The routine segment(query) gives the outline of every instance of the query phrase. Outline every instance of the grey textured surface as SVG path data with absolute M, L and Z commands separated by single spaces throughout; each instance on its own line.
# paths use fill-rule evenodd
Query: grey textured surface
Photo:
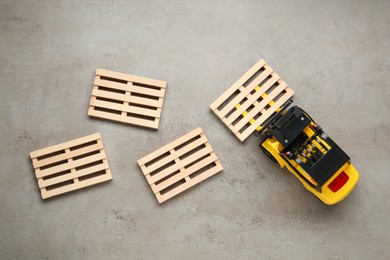
M 385 259 L 390 257 L 389 147 L 390 111 L 390 1 L 124 1 L 76 1 L 0 0 L 0 139 L 0 259 L 183 259 L 257 259 L 262 258 Z M 293 176 L 270 162 L 258 149 L 258 141 L 254 135 L 241 144 L 208 108 L 214 100 L 260 58 L 264 58 L 295 91 L 295 102 L 310 113 L 351 157 L 361 176 L 358 186 L 345 201 L 331 207 L 322 204 L 305 190 Z M 28 154 L 32 151 L 98 131 L 102 134 L 114 178 L 112 182 L 45 201 L 41 200 Z M 202 127 L 225 168 L 223 172 L 162 205 L 158 204 L 136 164 L 137 159 L 199 126 Z M 97 67 L 138 75 L 167 80 L 168 87 L 159 130 L 155 131 L 88 118 L 87 111 L 95 71 Z

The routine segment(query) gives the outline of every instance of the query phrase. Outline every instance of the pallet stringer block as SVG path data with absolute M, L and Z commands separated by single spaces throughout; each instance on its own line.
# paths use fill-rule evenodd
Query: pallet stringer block
M 45 199 L 75 190 L 107 181 L 112 180 L 112 176 L 100 134 L 96 133 L 88 136 L 39 150 L 30 153 L 35 173 L 41 193 L 42 198 Z
M 88 116 L 111 120 L 129 124 L 141 126 L 149 128 L 158 129 L 167 83 L 164 81 L 141 77 L 102 69 L 97 69 L 88 112 Z
M 137 161 L 147 181 L 155 195 L 159 203 L 161 203 L 171 198 L 223 170 L 222 166 L 201 128 L 198 128 L 193 131 L 170 143 Z
M 263 59 L 261 59 L 209 106 L 211 109 L 236 136 L 242 142 L 251 134 L 255 131 L 261 128 L 262 124 L 271 116 L 287 101 L 293 96 L 294 92 L 274 71 Z

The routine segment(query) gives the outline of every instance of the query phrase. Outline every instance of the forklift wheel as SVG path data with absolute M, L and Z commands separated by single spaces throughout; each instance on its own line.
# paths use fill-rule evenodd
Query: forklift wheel
M 267 157 L 275 163 L 277 163 L 277 161 L 273 155 L 262 146 L 262 142 L 260 145 L 260 149 L 267 155 Z

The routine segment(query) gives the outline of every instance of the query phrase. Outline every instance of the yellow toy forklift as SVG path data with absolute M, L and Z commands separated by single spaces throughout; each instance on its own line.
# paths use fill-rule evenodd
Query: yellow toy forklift
M 326 204 L 331 205 L 341 201 L 350 193 L 356 184 L 359 178 L 359 173 L 351 163 L 350 158 L 321 128 L 305 111 L 297 106 L 289 107 L 292 101 L 290 100 L 274 115 L 266 122 L 259 132 L 263 140 L 260 145 L 261 150 L 273 161 L 278 163 L 282 169 L 285 167 L 299 179 L 304 187 Z
M 353 190 L 359 178 L 359 174 L 350 161 L 349 157 L 322 129 L 305 111 L 297 106 L 291 106 L 291 98 L 294 92 L 265 61 L 261 59 L 209 106 L 211 110 L 215 113 L 237 138 L 242 142 L 253 133 L 258 133 L 261 138 L 260 148 L 271 160 L 286 168 L 299 179 L 305 188 L 326 204 L 330 205 L 340 202 Z

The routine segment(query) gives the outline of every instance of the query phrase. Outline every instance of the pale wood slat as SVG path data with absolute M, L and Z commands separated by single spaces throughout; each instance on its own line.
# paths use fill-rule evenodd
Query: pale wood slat
M 173 141 L 157 150 L 146 156 L 138 160 L 138 164 L 139 166 L 143 165 L 152 160 L 173 149 L 195 137 L 200 134 L 203 133 L 202 129 L 199 127 L 174 141 Z
M 117 90 L 126 91 L 130 91 L 132 85 L 131 82 L 128 84 L 130 82 L 123 83 L 107 80 L 101 79 L 100 76 L 96 76 L 94 82 L 94 86 L 99 87 L 104 87 Z
M 245 88 L 233 99 L 220 111 L 220 114 L 224 116 L 229 112 L 239 103 L 246 97 L 250 94 L 250 92 L 254 90 L 258 85 L 272 73 L 272 69 L 267 65 L 264 65 L 265 69 L 261 74 L 260 73 L 256 79 L 255 79 Z
M 30 157 L 33 158 L 41 157 L 41 156 L 60 151 L 81 144 L 86 143 L 100 139 L 101 139 L 100 133 L 96 133 L 94 134 L 77 139 L 67 142 L 66 142 L 56 145 L 46 148 L 41 149 L 30 153 Z
M 52 190 L 46 191 L 41 190 L 41 194 L 43 199 L 45 199 L 62 194 L 80 189 L 93 185 L 112 180 L 110 170 L 107 170 L 107 174 L 98 176 L 96 177 L 72 184 L 68 185 Z
M 244 140 L 268 118 L 280 107 L 293 96 L 294 92 L 291 88 L 286 88 L 286 93 L 269 108 L 267 109 L 265 113 L 260 116 L 256 121 L 243 132 L 237 134 L 240 140 Z
M 166 82 L 107 70 L 101 69 L 97 69 L 88 112 L 88 116 L 101 118 L 119 122 L 157 129 L 159 125 L 162 106 L 164 101 L 164 97 L 166 89 Z M 149 121 L 148 118 L 143 118 L 135 115 L 151 117 Z M 99 97 L 107 100 L 98 100 L 97 97 Z M 118 94 L 118 90 L 124 91 Z M 116 101 L 122 102 L 120 104 Z
M 256 106 L 234 126 L 232 129 L 233 132 L 236 133 L 256 115 L 260 113 L 270 102 L 282 92 L 284 91 L 287 86 L 284 82 L 280 84 L 270 93 L 262 100 L 258 103 L 254 105 Z M 251 103 L 255 103 L 256 100 L 255 100 Z
M 40 188 L 46 187 L 59 183 L 67 181 L 72 179 L 77 178 L 84 176 L 104 170 L 109 169 L 109 166 L 105 159 L 103 163 L 77 171 L 74 171 L 71 173 L 63 175 L 49 179 L 45 180 L 41 179 L 38 180 L 38 184 Z
M 50 176 L 50 175 L 65 171 L 91 163 L 101 160 L 107 157 L 106 156 L 104 152 L 105 151 L 102 151 L 98 154 L 97 154 L 90 156 L 74 161 L 68 161 L 67 163 L 56 166 L 42 170 L 36 169 L 36 174 L 37 178 L 41 178 L 43 177 Z
M 230 96 L 241 86 L 247 81 L 258 71 L 264 66 L 265 62 L 263 59 L 261 59 L 241 77 L 227 90 L 210 105 L 210 107 L 213 111 L 215 110 Z
M 213 175 L 222 170 L 222 167 L 211 146 L 208 142 L 202 130 L 198 128 L 152 153 L 139 160 L 138 163 L 147 181 L 159 202 L 160 203 L 195 185 L 201 181 Z M 195 177 L 191 179 L 190 175 L 205 167 L 211 167 Z M 169 151 L 169 155 L 146 167 L 147 164 Z M 159 169 L 170 163 L 174 163 L 173 165 L 161 170 L 152 176 L 149 175 L 149 173 Z M 183 180 L 186 182 L 174 188 L 172 185 L 177 185 L 179 180 Z M 187 152 L 191 153 L 187 157 L 180 159 L 181 156 Z M 186 142 L 198 136 L 201 137 L 187 144 Z M 159 193 L 168 189 L 173 189 L 162 195 Z M 203 144 L 206 146 L 199 149 L 198 147 Z M 181 147 L 185 142 L 186 143 L 185 147 Z M 179 145 L 180 149 L 175 150 Z M 202 158 L 202 160 L 197 161 Z
M 103 148 L 103 147 L 102 143 L 97 143 L 92 145 L 75 150 L 55 156 L 51 157 L 41 160 L 34 162 L 33 163 L 34 168 L 38 168 L 44 166 L 61 161 L 87 153 L 99 150 Z
M 35 174 L 41 191 L 41 195 L 43 199 L 58 195 L 105 181 L 113 179 L 110 170 L 102 141 L 99 133 L 81 138 L 43 149 L 30 153 L 30 155 L 34 156 L 38 155 L 38 157 L 45 156 L 46 158 L 38 162 L 37 157 L 32 157 L 32 162 L 35 170 Z M 64 153 L 59 155 L 52 155 L 54 151 L 64 150 Z M 68 161 L 60 165 L 51 165 L 60 161 Z M 72 148 L 88 144 L 88 145 L 71 151 Z M 75 160 L 73 159 L 81 155 L 88 156 Z M 88 155 L 95 150 L 98 154 Z M 96 144 L 89 144 L 92 141 L 96 141 Z M 83 165 L 83 169 L 75 169 Z M 93 175 L 99 172 L 99 176 Z M 88 165 L 91 163 L 96 163 L 93 165 Z M 41 169 L 44 165 L 46 169 Z M 73 183 L 68 183 L 71 179 Z M 69 172 L 64 174 L 65 170 Z
M 150 184 L 151 184 L 160 180 L 171 174 L 176 171 L 186 166 L 195 160 L 213 151 L 210 145 L 207 147 L 187 157 L 183 160 L 180 160 L 180 161 L 165 169 L 152 176 L 148 175 L 145 175 L 149 183 Z
M 192 142 L 174 153 L 172 153 L 166 157 L 150 165 L 146 168 L 145 169 L 144 174 L 146 175 L 160 168 L 164 165 L 183 155 L 192 150 L 206 143 L 207 139 L 203 135 L 202 137 Z
M 271 78 L 257 91 L 252 95 L 237 109 L 230 115 L 228 117 L 222 118 L 222 121 L 228 126 L 230 126 L 237 118 L 241 116 L 243 112 L 247 110 L 251 105 L 254 105 L 257 100 L 269 89 L 276 83 L 279 78 L 277 75 Z M 269 103 L 262 103 L 266 105 Z
M 92 93 L 92 96 L 100 97 L 114 100 L 121 101 L 130 101 L 127 99 L 129 99 L 128 95 L 123 94 L 119 93 L 109 92 L 110 91 L 99 90 L 97 86 L 94 86 Z
M 142 119 L 140 118 L 132 117 L 125 115 L 121 115 L 110 113 L 109 113 L 102 111 L 94 110 L 90 110 L 88 115 L 101 118 L 114 121 L 136 125 L 157 129 L 158 129 L 159 119 L 160 118 L 155 118 L 155 120 Z
M 165 92 L 165 88 L 161 88 L 160 90 L 152 89 L 146 87 L 142 87 L 131 84 L 125 84 L 117 82 L 106 80 L 101 79 L 97 76 L 95 79 L 94 84 L 96 86 L 100 86 L 123 91 L 131 92 L 148 95 L 156 97 L 164 97 Z
M 166 81 L 158 80 L 144 77 L 127 74 L 122 73 L 98 68 L 96 71 L 96 75 L 114 78 L 117 79 L 128 81 L 141 83 L 147 85 L 153 86 L 157 86 L 163 88 L 167 87 L 166 86 Z
M 158 192 L 156 195 L 157 199 L 158 200 L 160 204 L 186 190 L 210 177 L 223 170 L 223 167 L 218 161 L 216 162 L 217 166 L 212 168 L 188 182 L 187 182 L 168 192 L 162 195 L 161 196 Z
M 211 153 L 212 155 L 203 159 L 195 164 L 185 169 L 181 170 L 181 172 L 166 180 L 156 185 L 151 186 L 154 193 L 157 193 L 170 186 L 190 175 L 208 165 L 214 162 L 218 159 L 215 154 L 216 153 Z
M 130 96 L 130 97 L 127 101 L 131 103 L 135 103 L 137 104 L 149 106 L 158 108 L 162 108 L 163 103 L 163 99 L 160 98 L 159 100 L 153 100 L 145 98 L 134 96 Z
M 160 113 L 158 110 L 143 108 L 131 105 L 112 103 L 114 102 L 110 102 L 94 99 L 96 100 L 91 100 L 91 106 L 97 107 L 108 108 L 114 110 L 142 115 L 158 118 L 160 117 Z
M 210 105 L 211 109 L 236 136 L 240 141 L 244 141 L 249 135 L 249 131 L 255 131 L 256 129 L 253 124 L 245 130 L 241 128 L 250 122 L 253 123 L 253 119 L 256 118 L 255 122 L 258 128 L 267 118 L 265 115 L 269 116 L 273 114 L 266 113 L 265 108 L 269 104 L 273 104 L 273 98 L 277 97 L 283 90 L 290 95 L 288 96 L 292 98 L 293 92 L 278 75 L 274 72 L 272 68 L 261 59 L 227 90 Z M 286 99 L 287 96 L 283 96 L 276 104 L 282 107 L 281 101 Z M 267 93 L 267 97 L 259 102 L 258 99 L 265 93 Z M 277 81 L 279 84 L 276 88 L 270 91 L 269 90 Z M 218 109 L 224 102 L 228 103 L 222 108 Z M 248 81 L 252 76 L 253 79 L 248 85 Z M 267 79 L 263 85 L 259 85 L 266 79 Z M 247 110 L 253 105 L 250 111 Z M 279 107 L 274 107 L 276 111 Z M 250 93 L 256 89 L 257 91 Z M 263 68 L 264 70 L 258 73 Z M 271 77 L 267 78 L 269 74 Z M 237 122 L 233 125 L 236 120 Z
M 145 87 L 141 87 L 136 85 L 134 85 L 130 88 L 130 92 L 135 93 L 147 95 L 156 97 L 163 98 L 165 95 L 165 93 L 166 89 L 164 88 L 159 89 L 161 90 L 150 89 Z

